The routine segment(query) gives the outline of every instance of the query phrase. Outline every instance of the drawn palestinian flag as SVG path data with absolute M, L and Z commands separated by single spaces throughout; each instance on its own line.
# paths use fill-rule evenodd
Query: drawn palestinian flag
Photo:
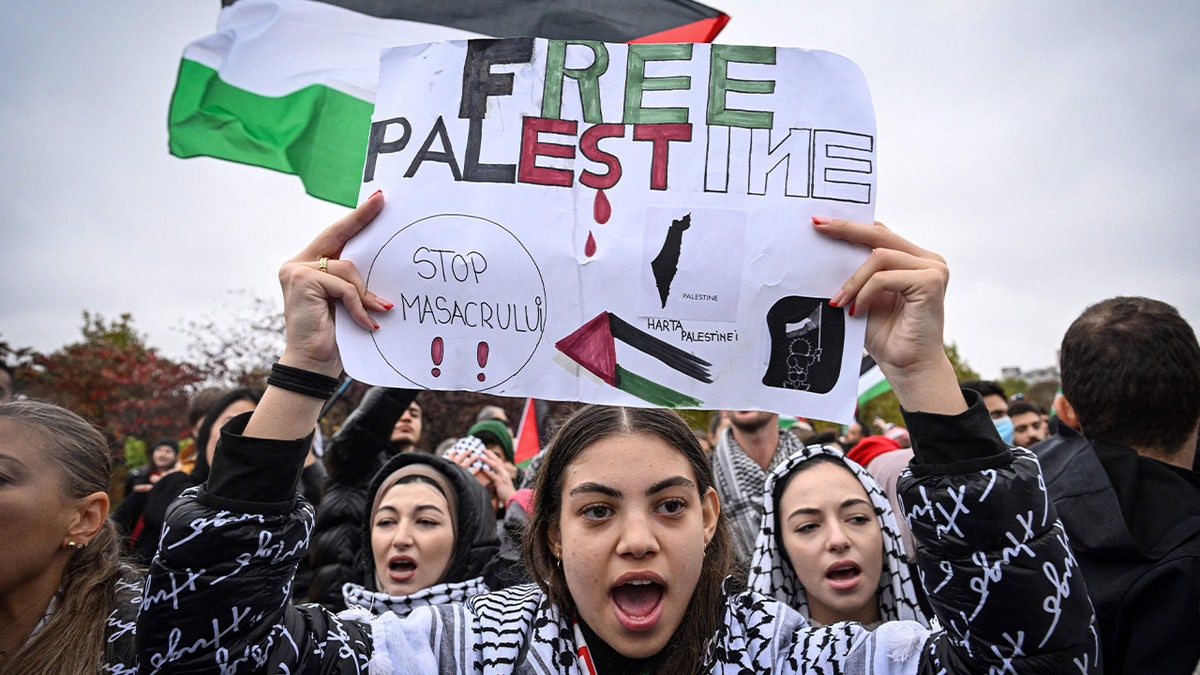
M 635 327 L 609 312 L 602 312 L 575 331 L 557 342 L 555 347 L 569 358 L 610 385 L 655 405 L 666 407 L 700 407 L 702 401 L 664 386 L 624 368 L 617 363 L 616 340 L 656 359 L 671 368 L 700 382 L 711 383 L 711 363 L 661 340 Z
M 215 33 L 190 44 L 184 52 L 169 112 L 169 152 L 178 157 L 210 156 L 299 175 L 310 195 L 351 207 L 357 200 L 377 82 L 380 49 L 398 45 L 486 36 L 600 40 L 610 42 L 711 42 L 729 20 L 728 15 L 688 0 L 348 0 L 225 0 Z

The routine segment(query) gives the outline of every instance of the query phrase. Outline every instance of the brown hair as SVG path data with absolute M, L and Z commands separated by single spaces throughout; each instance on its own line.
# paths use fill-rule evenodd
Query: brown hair
M 36 673 L 95 673 L 106 660 L 106 620 L 116 603 L 116 583 L 123 575 L 119 554 L 119 541 L 112 520 L 107 518 L 94 538 L 75 552 L 63 573 L 57 607 L 43 628 L 4 664 L 5 672 Z M 43 450 L 51 464 L 56 467 L 63 496 L 76 501 L 107 489 L 111 466 L 110 453 L 103 435 L 81 417 L 57 405 L 34 401 L 0 402 L 0 418 L 23 427 L 45 442 Z
M 714 483 L 711 466 L 689 425 L 671 410 L 614 407 L 593 405 L 580 409 L 563 424 L 546 450 L 535 487 L 536 498 L 524 540 L 524 560 L 529 573 L 551 600 L 566 612 L 574 613 L 576 609 L 563 573 L 550 547 L 550 531 L 560 520 L 563 483 L 566 470 L 581 452 L 600 440 L 613 436 L 635 434 L 650 434 L 660 438 L 680 452 L 691 466 L 699 493 L 702 497 Z M 720 512 L 715 532 L 706 549 L 699 579 L 682 622 L 659 655 L 660 663 L 670 663 L 673 671 L 683 673 L 701 672 L 705 657 L 705 646 L 717 630 L 724 608 L 723 579 L 732 571 L 734 556 L 726 516 Z

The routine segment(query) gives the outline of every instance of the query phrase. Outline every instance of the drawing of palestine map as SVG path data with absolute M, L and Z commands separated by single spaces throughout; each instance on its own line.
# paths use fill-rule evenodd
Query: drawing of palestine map
M 662 306 L 664 309 L 669 295 L 671 284 L 677 274 L 683 236 L 683 232 L 691 226 L 691 213 L 672 221 L 660 251 L 651 263 L 651 267 Z

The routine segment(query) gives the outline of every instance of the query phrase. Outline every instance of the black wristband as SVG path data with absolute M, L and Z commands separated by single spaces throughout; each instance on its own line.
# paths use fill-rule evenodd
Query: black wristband
M 288 366 L 276 362 L 272 366 L 271 373 L 266 381 L 268 385 L 327 401 L 332 397 L 340 383 L 338 379 L 333 377 L 314 372 Z

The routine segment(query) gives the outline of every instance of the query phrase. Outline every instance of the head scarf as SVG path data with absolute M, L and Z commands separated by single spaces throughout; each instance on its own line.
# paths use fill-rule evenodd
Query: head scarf
M 483 575 L 489 565 L 497 556 L 500 546 L 495 522 L 495 514 L 488 491 L 464 468 L 444 458 L 425 453 L 400 453 L 390 458 L 372 479 L 368 494 L 372 495 L 372 507 L 363 514 L 362 545 L 358 553 L 357 564 L 363 581 L 362 586 L 368 591 L 376 591 L 373 550 L 371 543 L 372 520 L 386 484 L 388 488 L 403 476 L 418 472 L 441 482 L 452 511 L 456 539 L 449 566 L 441 579 L 445 583 L 463 582 Z
M 806 619 L 810 619 L 806 592 L 795 573 L 787 553 L 780 544 L 778 514 L 781 491 L 777 487 L 785 484 L 787 478 L 805 463 L 820 455 L 833 456 L 856 476 L 868 495 L 882 530 L 883 549 L 883 567 L 878 595 L 881 619 L 885 621 L 898 620 L 913 620 L 929 627 L 929 621 L 919 606 L 917 591 L 905 559 L 896 520 L 886 495 L 880 486 L 862 467 L 847 459 L 841 450 L 828 446 L 809 446 L 792 455 L 772 471 L 766 480 L 763 498 L 764 511 L 749 574 L 748 585 L 750 589 L 783 602 L 798 610 Z

